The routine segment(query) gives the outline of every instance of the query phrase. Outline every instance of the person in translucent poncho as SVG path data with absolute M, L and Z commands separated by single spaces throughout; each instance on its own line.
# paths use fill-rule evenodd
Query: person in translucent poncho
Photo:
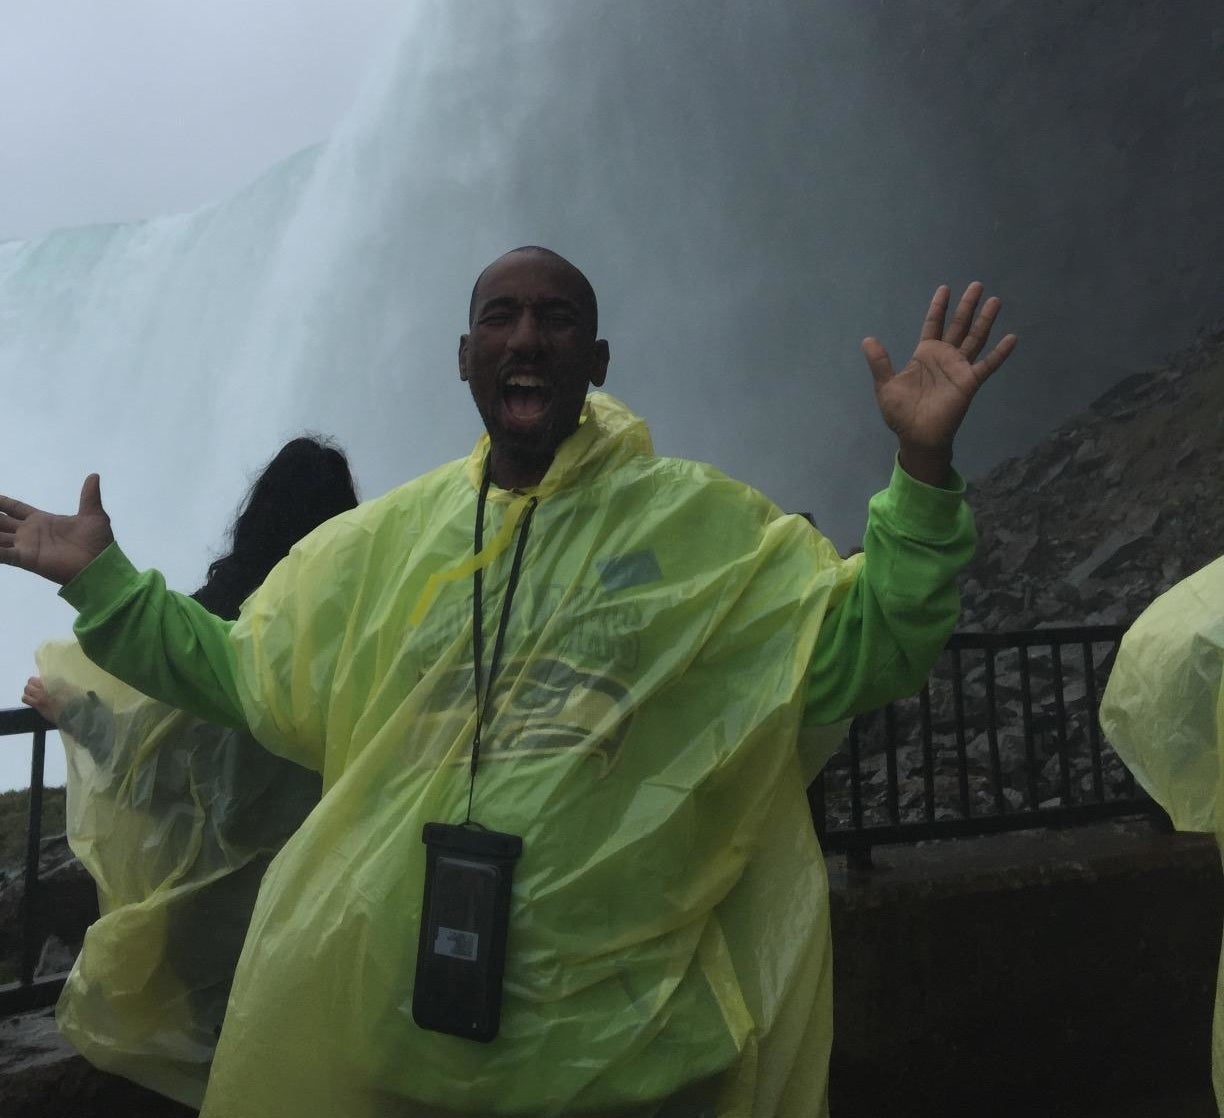
M 76 516 L 58 517 L 0 497 L 0 561 L 50 577 L 80 612 L 75 631 L 92 658 L 151 692 L 220 722 L 245 725 L 265 747 L 323 772 L 323 800 L 281 851 L 264 881 L 239 966 L 202 1113 L 377 1118 L 594 1115 L 600 1118 L 808 1118 L 825 1113 L 832 1016 L 828 884 L 805 795 L 806 783 L 838 742 L 838 722 L 919 687 L 958 617 L 957 574 L 973 552 L 973 526 L 951 458 L 953 439 L 976 392 L 1012 352 L 1014 335 L 987 346 L 1000 303 L 972 284 L 953 308 L 945 286 L 931 300 L 912 359 L 896 371 L 879 340 L 863 342 L 879 411 L 899 440 L 890 483 L 870 501 L 863 554 L 845 560 L 812 526 L 709 465 L 655 454 L 645 422 L 603 391 L 610 355 L 589 281 L 557 253 L 531 246 L 502 255 L 476 278 L 457 367 L 487 430 L 472 451 L 327 524 L 291 552 L 228 627 L 167 590 L 156 571 L 136 572 L 114 542 L 96 474 L 88 478 Z M 426 897 L 427 836 L 445 827 L 476 842 L 483 828 L 521 841 L 502 939 L 473 871 L 444 922 Z M 431 1014 L 447 1006 L 446 974 L 456 1010 L 468 1011 L 471 979 L 502 945 L 504 964 L 496 1036 L 474 1040 Z
M 1124 636 L 1100 708 L 1100 722 L 1111 744 L 1149 794 L 1165 809 L 1177 830 L 1214 834 L 1224 850 L 1224 560 L 1222 556 L 1171 587 L 1144 611 Z M 1213 1084 L 1217 1103 L 1224 1113 L 1224 968 L 1218 972 L 1211 1047 Z
M 36 654 L 41 674 L 29 679 L 22 699 L 59 725 L 68 764 L 68 842 L 96 881 L 102 916 L 91 927 L 56 1009 L 61 1032 L 94 1064 L 199 1108 L 236 966 L 261 879 L 271 859 L 320 799 L 319 774 L 265 751 L 244 731 L 210 723 L 146 697 L 90 663 L 74 640 L 44 644 Z M 205 583 L 191 596 L 218 618 L 237 618 L 241 604 L 301 536 L 357 503 L 348 463 L 342 452 L 312 437 L 287 442 L 254 481 L 230 529 L 230 549 L 210 565 Z

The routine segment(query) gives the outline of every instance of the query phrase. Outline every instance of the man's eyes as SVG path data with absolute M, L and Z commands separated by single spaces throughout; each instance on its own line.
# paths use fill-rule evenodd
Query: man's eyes
M 539 322 L 548 326 L 562 328 L 567 328 L 577 324 L 577 315 L 567 310 L 545 310 L 538 315 Z M 509 324 L 518 317 L 517 312 L 500 310 L 488 312 L 480 316 L 479 321 L 480 325 L 496 326 Z

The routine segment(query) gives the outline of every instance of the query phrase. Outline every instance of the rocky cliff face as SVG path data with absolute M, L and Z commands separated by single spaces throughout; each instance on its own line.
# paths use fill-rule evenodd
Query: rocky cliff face
M 1196 343 L 1153 370 L 1123 380 L 1023 456 L 1007 460 L 970 487 L 969 498 L 979 525 L 979 551 L 963 582 L 964 608 L 961 629 L 995 632 L 1061 625 L 1127 623 L 1168 587 L 1224 552 L 1224 329 L 1203 333 Z

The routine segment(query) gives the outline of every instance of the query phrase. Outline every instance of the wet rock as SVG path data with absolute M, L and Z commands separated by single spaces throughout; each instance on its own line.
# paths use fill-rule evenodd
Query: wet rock
M 986 631 L 1017 630 L 1030 624 L 1127 623 L 1164 587 L 1206 564 L 1224 551 L 1224 370 L 1224 329 L 1216 328 L 1158 369 L 1124 378 L 1090 407 L 1023 455 L 1000 464 L 987 477 L 973 480 L 968 490 L 983 546 L 962 583 L 964 604 L 976 627 Z M 1017 587 L 1037 587 L 1029 602 L 1015 599 Z M 1064 618 L 1057 617 L 1051 598 L 1069 606 Z
M 53 1008 L 0 1019 L 0 1077 L 21 1073 L 36 1067 L 52 1065 L 70 1058 L 76 1053 L 61 1037 L 54 1021 Z
M 74 948 L 52 933 L 44 942 L 34 972 L 35 978 L 65 973 L 71 969 L 79 950 L 79 945 Z
M 1198 448 L 1194 446 L 1187 446 L 1179 452 L 1173 463 L 1174 468 L 1177 469 L 1189 464 L 1198 456 L 1199 452 Z
M 1142 554 L 1146 545 L 1145 533 L 1115 532 L 1094 550 L 1090 555 L 1067 574 L 1066 580 L 1074 585 L 1089 577 L 1103 578 L 1116 571 L 1130 559 Z
M 35 942 L 41 951 L 49 939 L 55 938 L 75 957 L 88 927 L 98 916 L 97 890 L 92 879 L 68 846 L 65 835 L 44 837 L 40 848 L 39 883 L 32 912 Z M 0 883 L 0 958 L 16 959 L 20 954 L 23 923 L 24 873 L 14 871 Z
M 1082 470 L 1090 468 L 1106 461 L 1106 456 L 1095 439 L 1085 439 L 1078 447 L 1071 461 L 1076 468 Z

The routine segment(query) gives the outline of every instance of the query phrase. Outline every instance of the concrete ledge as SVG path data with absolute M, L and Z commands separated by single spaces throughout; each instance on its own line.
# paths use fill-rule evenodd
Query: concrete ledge
M 1209 1037 L 1224 900 L 1219 857 L 1212 837 L 1163 834 L 1146 821 L 1125 821 L 1061 831 L 1039 831 L 875 849 L 873 871 L 853 872 L 843 856 L 830 856 L 836 992 L 831 1104 L 833 1118 L 1006 1118 L 1213 1118 L 1217 1113 L 1210 1096 Z M 118 1078 L 95 1071 L 59 1038 L 50 1011 L 0 1021 L 0 1113 L 9 1118 L 73 1115 L 82 1118 L 184 1118 L 194 1112 Z
M 54 1012 L 51 1008 L 0 1020 L 0 1113 L 6 1118 L 160 1118 L 192 1118 L 197 1112 L 122 1078 L 96 1070 L 61 1037 L 54 1022 Z
M 941 1115 L 1215 1115 L 1210 1086 L 1210 1026 L 1224 906 L 1219 854 L 1212 836 L 1164 834 L 1147 821 L 1129 820 L 1059 831 L 1039 831 L 875 849 L 873 870 L 854 871 L 842 856 L 829 858 L 835 959 L 835 1026 L 831 1103 L 834 1118 Z

